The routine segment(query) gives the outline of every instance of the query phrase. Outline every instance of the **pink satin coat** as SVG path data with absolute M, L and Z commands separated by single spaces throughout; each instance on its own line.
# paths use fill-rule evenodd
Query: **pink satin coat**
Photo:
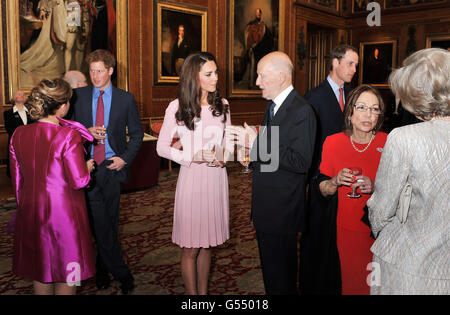
M 89 140 L 89 134 L 83 126 L 61 119 L 62 126 L 40 122 L 17 128 L 12 138 L 10 147 L 11 161 L 11 172 L 18 206 L 14 238 L 13 272 L 18 276 L 42 282 L 75 282 L 95 276 L 95 259 L 83 188 L 89 183 L 90 175 L 87 169 L 84 155 L 83 138 Z

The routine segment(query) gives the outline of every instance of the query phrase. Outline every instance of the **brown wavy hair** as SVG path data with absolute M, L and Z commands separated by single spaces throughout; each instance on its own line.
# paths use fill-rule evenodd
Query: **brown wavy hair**
M 199 80 L 199 73 L 203 65 L 209 61 L 213 61 L 217 64 L 215 57 L 211 53 L 205 52 L 200 52 L 189 55 L 186 59 L 181 69 L 179 85 L 178 86 L 178 92 L 179 108 L 175 115 L 176 120 L 178 124 L 183 124 L 190 130 L 195 130 L 195 119 L 200 117 L 201 111 L 201 107 L 200 103 L 201 99 L 202 91 Z M 227 118 L 226 115 L 229 110 L 228 104 L 224 104 L 217 85 L 216 92 L 208 92 L 207 100 L 210 105 L 210 109 L 214 117 L 219 117 L 223 115 L 223 122 L 225 123 Z
M 61 79 L 48 80 L 44 79 L 34 88 L 32 90 L 25 104 L 29 112 L 32 119 L 37 120 L 50 116 L 48 115 L 54 115 L 60 106 L 68 102 L 72 96 L 72 89 L 68 83 Z
M 116 61 L 114 56 L 110 51 L 102 49 L 97 49 L 89 54 L 86 58 L 85 61 L 89 67 L 91 63 L 96 62 L 103 62 L 104 64 L 106 69 L 113 68 L 116 66 Z
M 353 126 L 350 118 L 354 112 L 354 106 L 361 94 L 365 92 L 369 92 L 373 94 L 377 97 L 379 103 L 379 107 L 381 111 L 380 115 L 378 115 L 378 119 L 376 124 L 372 132 L 374 135 L 380 129 L 384 121 L 384 115 L 386 110 L 384 102 L 382 97 L 378 90 L 370 85 L 364 84 L 357 87 L 351 91 L 348 97 L 348 100 L 345 105 L 344 112 L 344 133 L 350 136 L 353 131 Z

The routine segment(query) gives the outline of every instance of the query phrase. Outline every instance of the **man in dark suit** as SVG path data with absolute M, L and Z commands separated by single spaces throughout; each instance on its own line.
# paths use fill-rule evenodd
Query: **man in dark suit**
M 331 69 L 328 77 L 312 90 L 306 93 L 305 97 L 312 106 L 317 118 L 318 126 L 313 160 L 309 175 L 309 195 L 306 216 L 303 221 L 306 225 L 303 229 L 301 241 L 302 254 L 300 258 L 300 288 L 303 293 L 322 293 L 329 294 L 338 293 L 339 279 L 335 279 L 334 265 L 322 268 L 333 274 L 326 276 L 322 271 L 319 276 L 316 271 L 319 264 L 328 264 L 332 259 L 328 256 L 330 240 L 333 236 L 333 232 L 329 229 L 333 214 L 328 211 L 327 205 L 314 184 L 318 175 L 322 152 L 322 146 L 326 138 L 331 135 L 343 131 L 344 117 L 343 113 L 345 102 L 352 88 L 344 84 L 351 82 L 359 62 L 358 52 L 354 47 L 347 45 L 340 45 L 334 48 L 330 56 Z
M 24 104 L 26 100 L 25 92 L 20 90 L 19 90 L 14 93 L 14 97 L 11 101 L 12 106 L 14 107 L 3 112 L 5 128 L 8 134 L 7 159 L 7 176 L 11 177 L 10 173 L 9 152 L 9 146 L 10 140 L 16 128 L 20 126 L 29 124 L 33 121 L 30 116 L 27 109 Z
M 96 139 L 96 143 L 88 149 L 98 165 L 93 175 L 94 180 L 87 192 L 89 210 L 90 208 L 98 248 L 96 281 L 98 289 L 106 289 L 110 284 L 109 272 L 121 283 L 122 294 L 127 294 L 134 289 L 134 279 L 129 269 L 124 263 L 118 237 L 118 226 L 121 183 L 126 181 L 128 177 L 128 167 L 136 155 L 142 143 L 143 135 L 139 114 L 133 95 L 111 85 L 111 77 L 114 71 L 115 61 L 114 56 L 107 50 L 96 50 L 87 57 L 92 85 L 74 90 L 77 95 L 72 118 L 85 126 Z M 127 143 L 127 134 L 130 138 Z
M 254 142 L 249 128 L 228 128 L 241 139 L 245 139 L 247 133 L 250 138 L 247 143 L 253 144 L 250 153 L 253 171 L 252 192 L 252 219 L 256 231 L 265 288 L 267 294 L 296 294 L 297 264 L 297 236 L 300 230 L 302 213 L 304 211 L 306 176 L 311 163 L 314 147 L 316 128 L 316 119 L 312 108 L 306 101 L 292 86 L 292 78 L 293 66 L 289 57 L 281 52 L 272 52 L 262 58 L 258 64 L 256 85 L 262 90 L 262 96 L 271 102 L 267 105 L 262 124 L 259 134 Z M 245 145 L 245 140 L 237 144 Z
M 317 116 L 318 124 L 318 133 L 316 139 L 316 148 L 312 166 L 313 176 L 316 175 L 320 162 L 323 142 L 327 136 L 343 131 L 344 122 L 343 107 L 351 88 L 344 83 L 350 83 L 355 73 L 359 61 L 358 52 L 354 47 L 347 45 L 339 45 L 333 49 L 330 58 L 331 68 L 328 77 L 323 81 L 318 86 L 306 93 L 305 97 L 309 104 L 311 104 Z

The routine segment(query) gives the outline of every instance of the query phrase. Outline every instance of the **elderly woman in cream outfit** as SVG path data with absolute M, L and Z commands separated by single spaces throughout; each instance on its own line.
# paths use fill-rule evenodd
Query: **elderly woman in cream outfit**
M 405 60 L 402 68 L 393 71 L 389 79 L 392 91 L 402 103 L 403 107 L 424 122 L 395 129 L 390 133 L 383 152 L 376 177 L 374 193 L 367 204 L 369 208 L 369 217 L 376 240 L 371 249 L 374 255 L 371 294 L 450 294 L 450 130 L 450 52 L 442 49 L 431 48 L 416 52 Z M 408 212 L 396 210 L 402 191 L 407 184 L 411 185 L 412 191 Z

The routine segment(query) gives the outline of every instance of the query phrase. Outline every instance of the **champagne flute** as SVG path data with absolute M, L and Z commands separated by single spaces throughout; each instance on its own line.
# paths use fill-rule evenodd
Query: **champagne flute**
M 250 160 L 250 156 L 246 154 L 243 161 L 244 167 L 241 172 L 247 174 L 252 172 L 252 171 L 249 167 Z
M 214 144 L 210 144 L 207 146 L 208 150 L 213 151 L 211 152 L 215 153 L 215 149 L 216 145 Z M 219 166 L 215 164 L 214 161 L 211 161 L 206 164 L 209 167 L 217 167 Z
M 107 131 L 98 133 L 98 135 L 102 136 L 106 136 L 106 132 Z M 102 139 L 97 142 L 100 144 L 105 144 L 105 139 Z M 105 126 L 103 125 L 100 127 L 105 128 Z
M 363 168 L 359 167 L 352 166 L 347 168 L 353 173 L 351 174 L 355 176 L 362 175 L 362 169 Z M 360 198 L 361 196 L 360 194 L 356 192 L 357 187 L 352 187 L 352 193 L 348 193 L 347 196 L 351 198 Z M 362 181 L 363 180 L 358 180 L 358 182 Z

